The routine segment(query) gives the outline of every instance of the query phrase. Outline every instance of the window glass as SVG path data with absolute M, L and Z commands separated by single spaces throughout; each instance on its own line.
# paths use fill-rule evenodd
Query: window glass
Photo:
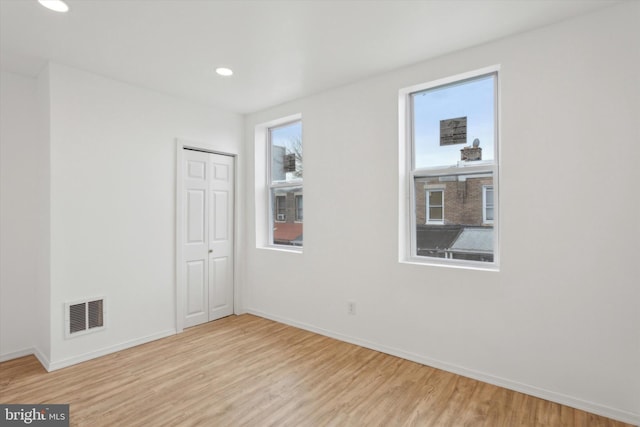
M 471 144 L 475 139 L 479 140 L 482 151 L 482 160 L 491 162 L 494 158 L 494 136 L 495 132 L 494 107 L 494 75 L 488 75 L 483 77 L 426 90 L 412 94 L 413 114 L 414 160 L 416 169 L 443 166 L 457 165 L 461 157 L 461 144 Z
M 279 183 L 297 181 L 301 180 L 303 172 L 301 122 L 298 121 L 290 124 L 270 129 L 271 151 L 271 183 Z
M 297 121 L 269 129 L 269 174 L 271 213 L 272 217 L 270 221 L 271 227 L 270 243 L 275 245 L 302 246 L 303 240 L 303 208 L 302 201 L 303 189 L 302 184 L 303 178 L 302 129 L 301 121 Z
M 428 203 L 428 212 L 425 211 L 424 205 L 417 196 L 415 213 L 416 221 L 415 229 L 416 237 L 416 255 L 430 257 L 493 262 L 493 227 L 487 227 L 483 202 L 483 187 L 493 182 L 492 173 L 487 174 L 465 174 L 415 179 L 416 195 L 425 194 L 424 188 L 435 184 L 440 186 L 444 185 L 444 189 L 436 191 L 426 191 L 430 195 L 438 194 L 443 196 L 434 199 L 444 201 L 442 208 Z M 434 196 L 428 199 L 433 200 Z

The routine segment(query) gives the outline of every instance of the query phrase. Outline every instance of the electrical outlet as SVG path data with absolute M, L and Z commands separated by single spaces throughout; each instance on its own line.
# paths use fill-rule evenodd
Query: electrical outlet
M 353 301 L 348 301 L 348 308 L 347 306 L 348 314 L 351 315 L 355 315 L 356 313 L 356 303 Z

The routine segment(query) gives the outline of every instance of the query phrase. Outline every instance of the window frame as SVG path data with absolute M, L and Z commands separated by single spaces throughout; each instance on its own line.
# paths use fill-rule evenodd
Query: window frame
M 499 199 L 500 163 L 500 65 L 496 65 L 404 88 L 399 90 L 399 219 L 398 227 L 399 233 L 398 247 L 399 251 L 399 262 L 404 263 L 435 266 L 443 266 L 481 270 L 499 271 L 500 261 Z M 477 161 L 465 163 L 461 162 L 460 167 L 442 166 L 415 169 L 415 158 L 412 95 L 419 92 L 474 80 L 489 75 L 494 75 L 494 144 L 492 161 Z M 416 178 L 437 177 L 456 175 L 482 174 L 491 173 L 494 193 L 493 248 L 493 262 L 417 256 L 416 227 Z
M 300 123 L 302 130 L 302 117 L 296 117 L 295 119 L 283 121 L 266 127 L 266 196 L 267 198 L 266 203 L 268 215 L 267 224 L 268 235 L 267 246 L 280 249 L 301 252 L 304 245 L 287 245 L 275 243 L 272 223 L 286 223 L 286 195 L 285 198 L 285 220 L 281 221 L 277 220 L 277 216 L 274 218 L 276 206 L 275 199 L 279 196 L 274 194 L 276 190 L 291 189 L 294 194 L 303 194 L 303 178 L 282 182 L 274 182 L 272 178 L 272 134 L 274 130 L 281 128 L 290 126 L 296 123 Z

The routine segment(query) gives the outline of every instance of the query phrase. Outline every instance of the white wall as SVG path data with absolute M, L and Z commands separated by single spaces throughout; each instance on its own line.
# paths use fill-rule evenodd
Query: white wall
M 248 116 L 245 125 L 247 164 L 253 164 L 255 125 L 302 112 L 305 159 L 305 199 L 304 251 L 303 255 L 255 248 L 255 192 L 247 191 L 246 307 L 249 311 L 601 414 L 638 423 L 640 419 L 640 289 L 636 272 L 640 251 L 639 131 L 640 107 L 640 3 L 631 2 L 553 26 L 456 53 Z M 398 89 L 496 64 L 501 64 L 501 272 L 493 272 L 398 264 Z M 347 316 L 347 299 L 357 302 L 357 316 Z M 252 170 L 247 169 L 246 183 L 256 181 Z
M 38 113 L 37 80 L 4 71 L 0 75 L 0 279 L 0 361 L 33 352 L 35 324 L 33 305 L 38 274 L 36 267 L 40 242 L 38 216 L 43 207 L 43 196 L 46 192 L 46 186 L 38 179 L 42 164 L 40 160 L 42 145 L 38 133 L 39 118 Z
M 221 151 L 239 152 L 242 139 L 242 117 L 191 103 L 57 64 L 49 66 L 50 103 L 51 199 L 51 368 L 55 369 L 91 357 L 175 332 L 175 141 L 176 137 L 213 144 Z M 94 296 L 106 296 L 106 330 L 70 339 L 64 339 L 64 303 Z

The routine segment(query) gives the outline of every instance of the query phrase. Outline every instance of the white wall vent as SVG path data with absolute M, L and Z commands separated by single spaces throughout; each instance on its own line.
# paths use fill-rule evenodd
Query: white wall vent
M 73 302 L 65 303 L 65 335 L 67 338 L 82 335 L 91 332 L 95 332 L 104 329 L 105 325 L 105 307 L 104 298 L 99 297 Z

